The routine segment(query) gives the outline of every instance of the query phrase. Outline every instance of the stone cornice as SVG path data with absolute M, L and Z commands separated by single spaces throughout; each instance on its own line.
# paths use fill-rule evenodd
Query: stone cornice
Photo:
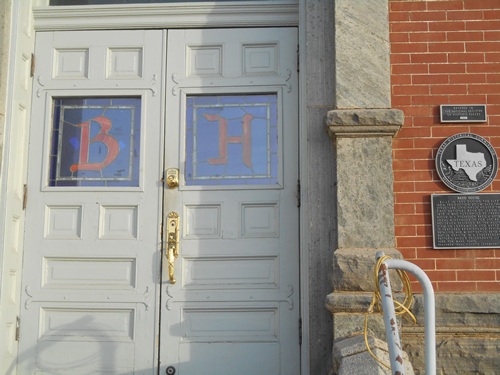
M 389 136 L 394 137 L 403 125 L 404 119 L 404 115 L 401 110 L 393 109 L 343 109 L 329 111 L 325 120 L 330 137 L 334 138 L 339 137 L 372 137 Z

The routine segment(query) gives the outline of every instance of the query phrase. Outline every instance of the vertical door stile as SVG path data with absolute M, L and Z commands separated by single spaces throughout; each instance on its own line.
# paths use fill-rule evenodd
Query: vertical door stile
M 168 47 L 168 30 L 165 29 L 161 31 L 161 77 L 160 124 L 160 128 L 161 150 L 158 156 L 161 162 L 160 166 L 161 168 L 160 175 L 161 199 L 159 203 L 160 213 L 158 242 L 159 244 L 159 250 L 154 264 L 158 269 L 157 279 L 155 281 L 158 286 L 157 295 L 157 304 L 155 326 L 156 333 L 155 362 L 156 367 L 159 368 L 160 358 L 160 349 L 163 342 L 160 322 L 162 318 L 162 310 L 161 306 L 166 302 L 163 296 L 163 277 L 162 272 L 165 261 L 164 256 L 166 243 L 165 238 L 165 225 L 166 221 L 165 214 L 165 176 L 166 164 L 165 155 L 167 132 L 166 124 L 168 116 L 166 105 L 167 76 L 166 71 L 166 59 Z

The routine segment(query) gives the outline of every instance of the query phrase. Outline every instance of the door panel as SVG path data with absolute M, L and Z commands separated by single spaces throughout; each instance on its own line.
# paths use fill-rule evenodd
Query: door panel
M 151 373 L 156 367 L 155 345 L 157 313 L 156 292 L 159 274 L 160 243 L 158 230 L 161 216 L 160 157 L 162 146 L 161 127 L 162 31 L 120 31 L 116 32 L 80 32 L 38 33 L 36 44 L 37 68 L 34 87 L 28 184 L 29 198 L 26 213 L 24 264 L 19 364 L 19 373 L 72 373 L 77 374 L 100 373 Z
M 175 285 L 169 281 L 167 261 L 163 268 L 161 326 L 161 373 L 169 366 L 175 367 L 178 374 L 216 373 L 221 374 L 299 374 L 299 352 L 298 212 L 296 194 L 298 156 L 297 151 L 297 124 L 296 29 L 257 29 L 253 30 L 169 30 L 167 62 L 167 130 L 165 156 L 166 168 L 180 168 L 180 187 L 165 190 L 165 214 L 173 211 L 179 213 L 181 221 L 179 257 L 175 260 Z

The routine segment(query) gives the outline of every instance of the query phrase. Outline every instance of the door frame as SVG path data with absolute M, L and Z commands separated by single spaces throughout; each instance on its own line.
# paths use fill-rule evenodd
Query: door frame
M 35 32 L 43 31 L 126 29 L 165 28 L 260 27 L 297 27 L 299 36 L 298 57 L 300 66 L 305 66 L 306 57 L 304 53 L 299 53 L 299 46 L 305 45 L 305 28 L 306 0 L 287 0 L 264 2 L 257 1 L 210 4 L 205 3 L 189 4 L 189 8 L 178 4 L 129 5 L 117 7 L 112 5 L 94 6 L 48 7 L 48 0 L 24 0 L 12 4 L 13 20 L 25 17 L 30 21 L 17 26 L 14 22 L 11 30 L 12 52 L 9 64 L 8 78 L 11 83 L 10 87 L 25 87 L 26 77 L 18 73 L 27 74 L 26 68 L 18 66 L 19 54 L 25 59 L 27 50 L 33 51 Z M 0 207 L 4 208 L 0 217 L 0 242 L 4 247 L 13 245 L 7 242 L 7 233 L 13 230 L 12 223 L 9 219 L 13 214 L 7 209 L 8 191 L 14 191 L 22 197 L 22 188 L 17 180 L 8 177 L 16 169 L 26 182 L 27 166 L 26 154 L 28 147 L 26 140 L 20 153 L 16 147 L 12 135 L 16 109 L 15 93 L 10 89 L 7 98 L 4 155 L 0 184 L 2 192 L 0 199 Z M 300 284 L 300 315 L 302 319 L 301 374 L 309 375 L 310 342 L 309 337 L 309 261 L 308 250 L 310 241 L 307 229 L 310 219 L 307 199 L 301 199 L 300 216 L 300 268 L 299 272 Z M 306 100 L 305 96 L 306 74 L 299 72 L 299 154 L 307 156 Z M 18 224 L 18 236 L 13 241 L 22 253 L 22 241 L 24 230 L 24 217 L 20 216 Z M 23 97 L 23 108 L 31 108 L 31 82 L 29 82 L 27 92 Z M 299 179 L 307 167 L 307 159 L 301 156 L 299 163 Z M 300 195 L 307 198 L 308 184 L 306 178 L 302 178 Z M 22 122 L 25 127 L 30 126 L 29 110 Z M 21 278 L 19 276 L 16 287 L 19 291 Z

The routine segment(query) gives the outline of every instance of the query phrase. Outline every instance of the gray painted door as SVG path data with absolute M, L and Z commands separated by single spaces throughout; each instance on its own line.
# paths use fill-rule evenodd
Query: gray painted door
M 297 192 L 298 164 L 298 133 L 296 53 L 297 42 L 296 29 L 208 30 L 169 30 L 167 61 L 167 128 L 165 154 L 166 168 L 180 168 L 180 187 L 165 190 L 165 213 L 178 212 L 181 221 L 179 255 L 173 262 L 175 284 L 170 281 L 168 260 L 163 268 L 160 347 L 161 373 L 171 366 L 180 374 L 300 374 L 299 327 L 299 253 Z
M 28 189 L 30 198 L 26 209 L 20 349 L 18 365 L 19 373 L 70 373 L 148 374 L 171 367 L 181 374 L 213 373 L 224 374 L 299 374 L 299 312 L 297 174 L 297 124 L 296 29 L 258 29 L 250 30 L 172 30 L 122 31 L 50 32 L 37 34 L 36 53 L 37 58 L 30 137 Z M 174 212 L 179 215 L 178 257 L 168 256 L 167 215 Z M 163 188 L 162 177 L 166 168 L 179 170 L 179 186 Z

